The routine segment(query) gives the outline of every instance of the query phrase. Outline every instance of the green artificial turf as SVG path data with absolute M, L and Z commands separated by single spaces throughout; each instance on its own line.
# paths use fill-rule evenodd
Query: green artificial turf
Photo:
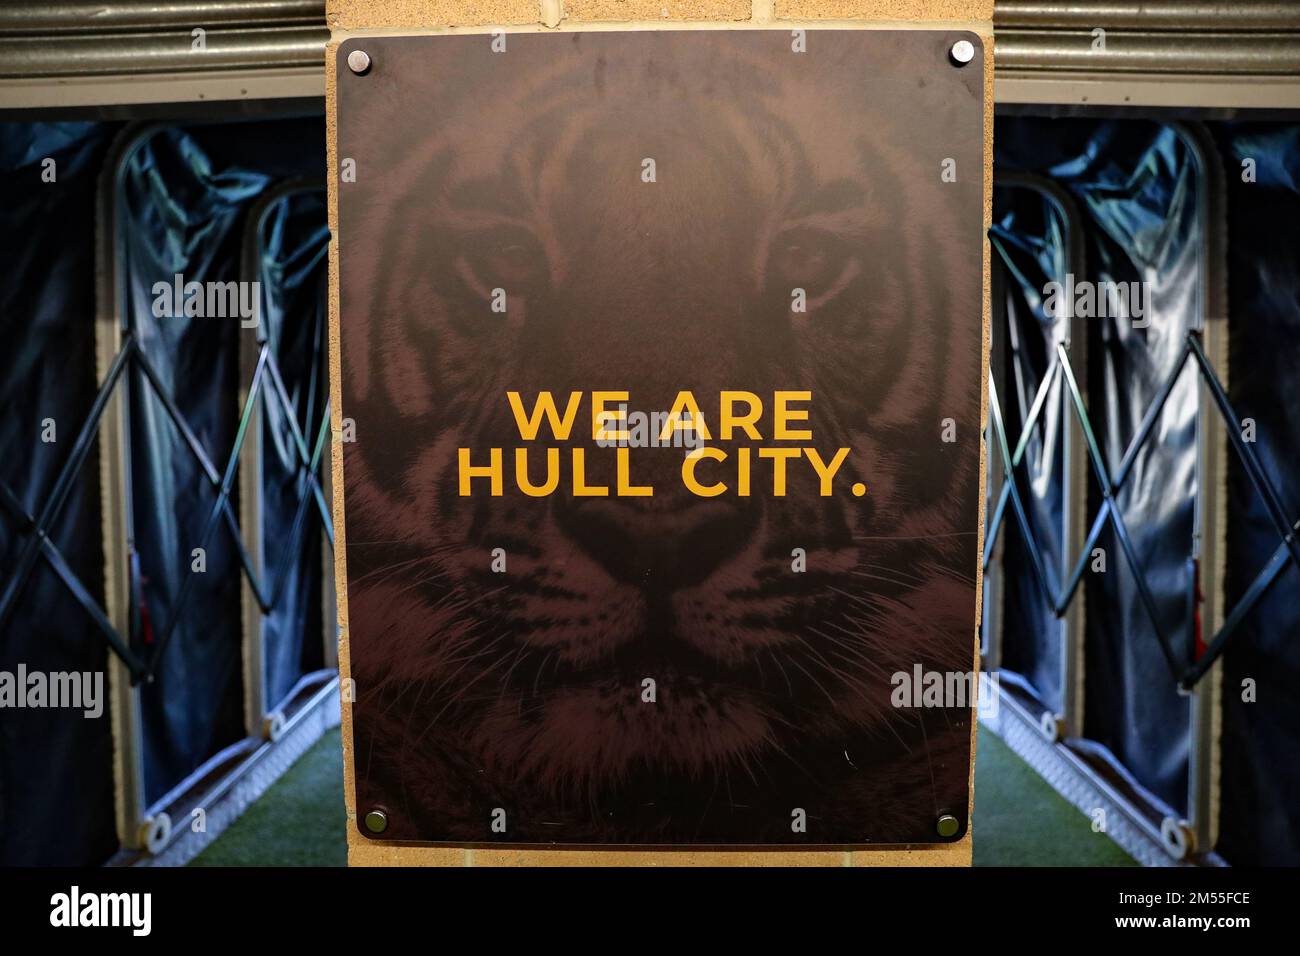
M 340 730 L 334 728 L 322 737 L 233 824 L 191 862 L 191 866 L 345 866 L 347 861 Z
M 1137 866 L 1136 862 L 1104 834 L 1092 831 L 1091 819 L 1070 804 L 993 734 L 980 727 L 978 734 L 972 831 L 974 866 L 1073 866 L 1090 867 Z
M 1089 818 L 1069 804 L 993 734 L 980 729 L 977 750 L 973 837 L 975 866 L 1132 866 L 1136 863 L 1104 834 L 1092 832 Z M 342 788 L 342 758 L 338 729 L 326 734 L 236 822 L 190 864 L 198 866 L 282 865 L 287 866 L 346 866 L 346 827 Z

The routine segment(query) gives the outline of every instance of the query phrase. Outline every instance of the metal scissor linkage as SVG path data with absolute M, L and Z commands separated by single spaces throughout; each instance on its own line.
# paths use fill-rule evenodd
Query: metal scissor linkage
M 1188 331 L 1180 357 L 1146 413 L 1114 474 L 1110 474 L 1096 439 L 1065 348 L 1058 344 L 1054 362 L 1040 384 L 1014 451 L 1009 446 L 996 388 L 991 375 L 989 382 L 990 421 L 1007 478 L 987 530 L 982 566 L 987 573 L 993 549 L 1009 503 L 1028 552 L 1034 579 L 1058 618 L 1063 616 L 1076 595 L 1089 558 L 1106 525 L 1110 524 L 1133 573 L 1138 593 L 1172 675 L 1184 691 L 1194 687 L 1224 651 L 1228 639 L 1283 570 L 1291 565 L 1300 571 L 1300 520 L 1288 521 L 1278 493 L 1266 474 L 1252 445 L 1242 437 L 1238 417 L 1202 347 L 1198 332 Z M 1161 624 L 1155 602 L 1116 497 L 1132 471 L 1139 451 L 1149 437 L 1189 360 L 1193 360 L 1200 379 L 1210 390 L 1236 454 L 1264 504 L 1281 543 L 1232 610 L 1198 659 L 1183 665 Z M 1015 470 L 1022 462 L 1034 428 L 1057 376 L 1062 376 L 1086 442 L 1089 457 L 1103 500 L 1077 561 L 1063 588 L 1052 582 L 1031 529 L 1015 478 Z
M 233 445 L 222 471 L 218 471 L 132 334 L 127 333 L 69 455 L 37 517 L 30 514 L 10 488 L 0 482 L 0 508 L 11 514 L 26 541 L 0 595 L 0 634 L 4 631 L 38 558 L 43 558 L 94 621 L 109 645 L 130 671 L 133 683 L 152 681 L 163 653 L 183 615 L 195 575 L 187 575 L 178 589 L 170 618 L 157 641 L 142 655 L 112 626 L 104 610 L 78 578 L 49 536 L 88 457 L 107 406 L 127 372 L 138 368 L 217 494 L 196 547 L 206 548 L 218 524 L 226 524 L 243 569 L 264 615 L 277 605 L 312 502 L 332 545 L 334 538 L 330 509 L 316 476 L 329 432 L 330 408 L 326 401 L 313 445 L 309 449 L 269 343 L 262 344 Z M 296 454 L 295 480 L 299 487 L 295 518 L 279 562 L 273 588 L 259 578 L 246 547 L 230 499 L 240 454 L 257 398 L 277 402 L 290 429 Z

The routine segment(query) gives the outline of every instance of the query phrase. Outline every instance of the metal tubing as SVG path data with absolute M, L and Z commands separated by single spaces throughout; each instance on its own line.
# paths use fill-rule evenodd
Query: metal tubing
M 1050 29 L 1135 28 L 1145 30 L 1193 30 L 1220 31 L 1300 29 L 1300 5 L 1284 0 L 1223 0 L 1219 2 L 1197 2 L 1193 0 L 1163 0 L 1157 3 L 1111 0 L 997 0 L 994 9 L 994 24 L 997 29 L 1023 27 Z
M 1086 417 L 1086 410 L 1063 346 L 1057 348 L 1066 381 L 1088 445 L 1093 466 L 1104 497 L 1111 505 L 1109 510 L 1111 525 L 1133 573 L 1133 581 L 1147 613 L 1154 632 L 1172 676 L 1176 681 L 1181 679 L 1182 671 L 1172 646 L 1159 621 L 1159 612 L 1146 580 L 1146 576 L 1119 509 L 1113 502 L 1116 489 L 1109 476 L 1104 461 Z M 1173 375 L 1180 374 L 1184 366 L 1180 364 Z
M 198 547 L 206 549 L 228 503 L 239 461 L 239 453 L 247 432 L 250 414 L 250 404 L 245 402 L 235 437 L 235 443 L 220 486 L 206 522 L 198 540 Z M 183 615 L 195 574 L 184 575 L 173 606 L 171 617 L 161 635 L 153 646 L 149 661 L 150 671 L 154 670 L 166 649 Z M 268 365 L 266 360 L 267 349 L 264 345 L 261 358 L 254 373 L 250 393 L 255 396 L 261 384 L 261 379 Z
M 1300 39 L 1293 33 L 1243 34 L 1127 32 L 1116 30 L 1105 33 L 1104 47 L 1098 47 L 1101 40 L 1088 30 L 1064 31 L 1004 29 L 997 32 L 996 70 L 1039 71 L 1072 70 L 1092 73 L 1203 74 L 1291 75 L 1300 72 Z
M 111 394 L 111 403 L 103 415 L 98 434 L 106 617 L 129 645 L 133 636 L 133 584 L 130 571 L 134 537 L 129 434 L 131 377 L 127 374 Z M 163 128 L 157 124 L 136 124 L 122 131 L 103 167 L 98 184 L 96 236 L 96 306 L 95 339 L 98 377 L 106 379 L 112 361 L 131 343 L 126 314 L 126 286 L 122 281 L 122 226 L 118 205 L 127 164 L 139 149 Z M 115 659 L 110 661 L 109 678 L 113 736 L 116 826 L 119 842 L 125 847 L 140 848 L 145 806 L 141 691 L 130 668 Z
M 1240 600 L 1234 607 L 1221 628 L 1209 644 L 1199 660 L 1185 673 L 1182 686 L 1189 689 L 1196 686 L 1203 676 L 1210 670 L 1221 655 L 1230 636 L 1251 611 L 1256 603 L 1268 590 L 1282 571 L 1293 566 L 1285 542 L 1277 547 L 1266 566 L 1261 570 Z M 1295 529 L 1300 532 L 1300 521 Z
M 22 78 L 84 75 L 133 75 L 153 73 L 184 73 L 233 69 L 256 69 L 307 66 L 323 67 L 324 48 L 330 34 L 323 24 L 280 26 L 255 29 L 206 29 L 201 41 L 188 30 L 154 33 L 69 35 L 65 36 L 0 36 L 0 78 Z
M 1085 657 L 1085 600 L 1074 600 L 1091 547 L 1087 542 L 1100 533 L 1101 522 L 1087 535 L 1087 455 L 1081 423 L 1070 411 L 1071 397 L 1063 386 L 1058 397 L 1064 430 L 1061 439 L 1063 484 L 1062 489 L 1060 566 L 1063 572 L 1078 555 L 1080 563 L 1077 573 L 1071 575 L 1066 591 L 1049 596 L 1058 621 L 1062 649 L 1059 675 L 1062 707 L 1059 715 L 1066 736 L 1082 736 L 1083 724 Z M 1077 208 L 1066 188 L 1046 177 L 1022 173 L 1004 174 L 996 185 L 1030 190 L 1037 194 L 1063 224 L 1063 266 L 1067 276 L 1083 277 L 1086 273 L 1084 228 Z M 1062 327 L 1056 330 L 1059 347 L 1069 356 L 1076 373 L 1086 379 L 1087 338 L 1084 318 L 1075 315 L 1072 308 Z M 1028 422 L 1036 420 L 1052 386 L 1062 373 L 1058 356 L 1044 381 Z M 1027 423 L 1013 458 L 1018 465 L 1031 432 Z
M 1226 379 L 1228 373 L 1226 216 L 1224 176 L 1217 149 L 1208 131 L 1201 125 L 1174 123 L 1171 127 L 1187 149 L 1196 170 L 1198 215 L 1202 239 L 1199 251 L 1197 293 L 1198 311 L 1196 333 L 1188 336 L 1190 346 L 1203 355 L 1200 338 L 1220 371 L 1200 378 Z M 1192 601 L 1202 600 L 1199 615 L 1204 634 L 1215 635 L 1224 621 L 1226 564 L 1227 449 L 1214 404 L 1206 389 L 1197 389 L 1196 468 L 1197 493 L 1194 520 L 1194 571 Z M 1221 669 L 1211 665 L 1190 691 L 1190 740 L 1188 778 L 1188 819 L 1198 852 L 1210 851 L 1218 839 L 1220 799 Z M 1235 431 L 1236 424 L 1228 420 L 1228 431 Z M 1186 689 L 1186 673 L 1179 687 Z
M 0 35 L 10 34 L 144 31 L 240 24 L 244 25 L 295 22 L 321 24 L 325 22 L 325 0 L 164 0 L 127 2 L 106 0 L 57 0 L 53 2 L 14 2 L 0 4 Z
M 314 474 L 319 462 L 318 455 L 308 456 L 305 440 L 299 433 L 296 416 L 279 375 L 275 355 L 271 353 L 264 311 L 259 312 L 259 322 L 254 328 L 241 328 L 240 366 L 242 383 L 250 378 L 264 352 L 273 387 L 268 390 L 265 381 L 255 393 L 250 387 L 241 387 L 240 404 L 249 408 L 248 432 L 240 451 L 239 478 L 239 526 L 243 527 L 240 555 L 246 575 L 242 596 L 244 640 L 243 647 L 246 728 L 250 736 L 260 736 L 265 720 L 285 702 L 270 700 L 266 684 L 263 615 L 278 603 L 308 514 L 309 497 L 320 490 Z M 307 469 L 307 490 L 300 495 L 290 534 L 282 546 L 280 559 L 274 563 L 274 580 L 264 580 L 268 563 L 262 525 L 263 403 L 278 402 L 294 433 L 299 468 Z M 325 192 L 324 181 L 302 179 L 286 181 L 265 192 L 250 209 L 242 241 L 240 274 L 244 282 L 261 281 L 264 229 L 273 208 L 300 195 Z M 307 415 L 308 424 L 313 420 L 317 366 L 313 363 Z M 317 334 L 315 360 L 321 358 Z M 330 627 L 327 613 L 324 627 Z

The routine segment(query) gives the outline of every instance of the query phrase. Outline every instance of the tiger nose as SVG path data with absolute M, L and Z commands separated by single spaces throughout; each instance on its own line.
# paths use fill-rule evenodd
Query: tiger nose
M 566 498 L 557 506 L 557 519 L 567 535 L 615 579 L 644 588 L 676 589 L 698 583 L 708 578 L 725 560 L 745 546 L 757 518 L 752 509 L 733 500 L 688 498 L 636 499 Z

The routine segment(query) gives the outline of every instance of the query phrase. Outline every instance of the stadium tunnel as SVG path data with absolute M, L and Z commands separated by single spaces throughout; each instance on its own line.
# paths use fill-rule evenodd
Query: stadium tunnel
M 324 87 L 325 3 L 311 0 L 99 4 L 67 0 L 0 8 L 0 216 L 10 240 L 0 275 L 0 405 L 0 671 L 107 672 L 107 720 L 64 721 L 43 710 L 7 710 L 0 726 L 0 864 L 184 863 L 205 847 L 339 718 L 330 512 Z M 1128 854 L 1144 864 L 1300 864 L 1300 406 L 1300 9 L 1295 3 L 1010 2 L 997 3 L 993 271 L 983 667 L 997 678 L 997 711 L 982 722 Z M 211 290 L 216 314 L 168 315 L 169 289 L 180 275 Z M 256 319 L 224 293 L 230 282 L 257 283 Z M 1072 295 L 1077 288 L 1103 289 L 1090 303 Z

